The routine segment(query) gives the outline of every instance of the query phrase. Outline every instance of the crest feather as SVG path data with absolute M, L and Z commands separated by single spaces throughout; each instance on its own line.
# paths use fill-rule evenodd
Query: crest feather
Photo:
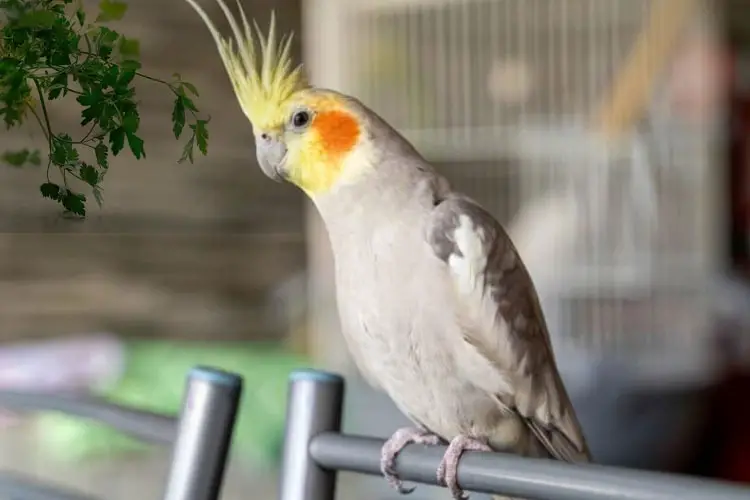
M 198 14 L 211 33 L 225 67 L 242 110 L 255 127 L 263 128 L 274 125 L 282 118 L 279 114 L 281 105 L 297 91 L 308 87 L 301 64 L 293 68 L 290 53 L 293 34 L 284 35 L 277 43 L 275 15 L 272 10 L 268 36 L 264 36 L 257 23 L 253 21 L 260 51 L 256 53 L 256 44 L 253 33 L 247 18 L 238 0 L 237 5 L 240 15 L 241 27 L 223 0 L 216 0 L 229 24 L 233 38 L 224 38 L 205 12 L 195 0 L 186 0 Z

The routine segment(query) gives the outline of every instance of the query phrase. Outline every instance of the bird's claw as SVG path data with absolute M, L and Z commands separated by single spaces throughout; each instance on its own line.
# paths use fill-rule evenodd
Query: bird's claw
M 403 481 L 398 476 L 393 465 L 395 461 L 395 455 L 384 459 L 391 463 L 383 463 L 383 458 L 381 458 L 381 472 L 386 479 L 390 487 L 396 490 L 401 494 L 406 495 L 411 493 L 415 490 L 416 486 L 408 487 L 404 486 Z
M 405 487 L 402 480 L 399 479 L 395 470 L 395 459 L 399 452 L 408 445 L 413 443 L 417 444 L 432 445 L 440 444 L 440 438 L 421 429 L 405 427 L 397 430 L 386 442 L 381 449 L 381 471 L 391 487 L 395 489 L 402 494 L 411 494 L 415 489 L 415 487 Z
M 451 441 L 437 470 L 437 480 L 439 484 L 447 487 L 451 493 L 454 500 L 464 500 L 469 497 L 460 487 L 458 484 L 457 472 L 458 464 L 462 455 L 466 451 L 483 451 L 488 452 L 492 450 L 487 443 L 481 440 L 463 435 L 459 435 Z

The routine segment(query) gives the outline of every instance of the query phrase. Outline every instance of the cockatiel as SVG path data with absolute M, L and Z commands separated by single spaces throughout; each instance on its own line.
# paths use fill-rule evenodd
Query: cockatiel
M 325 222 L 334 254 L 338 306 L 343 333 L 354 360 L 368 381 L 386 392 L 417 427 L 398 430 L 382 448 L 382 470 L 391 485 L 407 493 L 394 471 L 395 455 L 409 443 L 450 443 L 437 473 L 440 484 L 448 486 L 456 499 L 463 496 L 456 479 L 457 464 L 463 451 L 506 451 L 528 456 L 549 457 L 572 462 L 589 461 L 589 452 L 582 431 L 557 369 L 541 308 L 532 281 L 508 235 L 493 217 L 470 198 L 452 190 L 448 184 L 405 138 L 355 98 L 307 84 L 300 66 L 292 67 L 289 35 L 276 42 L 273 15 L 267 37 L 255 26 L 259 48 L 243 11 L 239 24 L 222 0 L 217 1 L 229 23 L 234 40 L 223 38 L 196 0 L 187 0 L 207 25 L 217 45 L 242 110 L 253 126 L 258 164 L 268 177 L 296 185 L 313 201 Z

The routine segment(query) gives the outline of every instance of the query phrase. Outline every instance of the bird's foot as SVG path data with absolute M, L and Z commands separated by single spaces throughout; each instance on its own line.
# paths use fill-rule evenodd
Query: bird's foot
M 490 452 L 492 450 L 485 441 L 463 435 L 459 435 L 451 441 L 437 470 L 437 479 L 439 484 L 447 487 L 450 491 L 454 500 L 463 500 L 469 497 L 458 485 L 457 472 L 458 464 L 461 457 L 465 451 L 481 451 Z
M 403 494 L 408 494 L 414 491 L 414 487 L 406 488 L 398 477 L 395 468 L 395 460 L 397 455 L 408 445 L 413 443 L 417 444 L 432 445 L 440 444 L 441 441 L 439 437 L 426 431 L 416 428 L 405 427 L 397 430 L 386 442 L 381 449 L 381 471 L 391 487 Z

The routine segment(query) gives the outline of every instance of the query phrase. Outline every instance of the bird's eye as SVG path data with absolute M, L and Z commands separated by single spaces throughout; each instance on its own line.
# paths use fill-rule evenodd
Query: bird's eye
M 310 112 L 304 111 L 296 111 L 292 117 L 292 125 L 296 128 L 301 128 L 306 126 L 310 121 Z

